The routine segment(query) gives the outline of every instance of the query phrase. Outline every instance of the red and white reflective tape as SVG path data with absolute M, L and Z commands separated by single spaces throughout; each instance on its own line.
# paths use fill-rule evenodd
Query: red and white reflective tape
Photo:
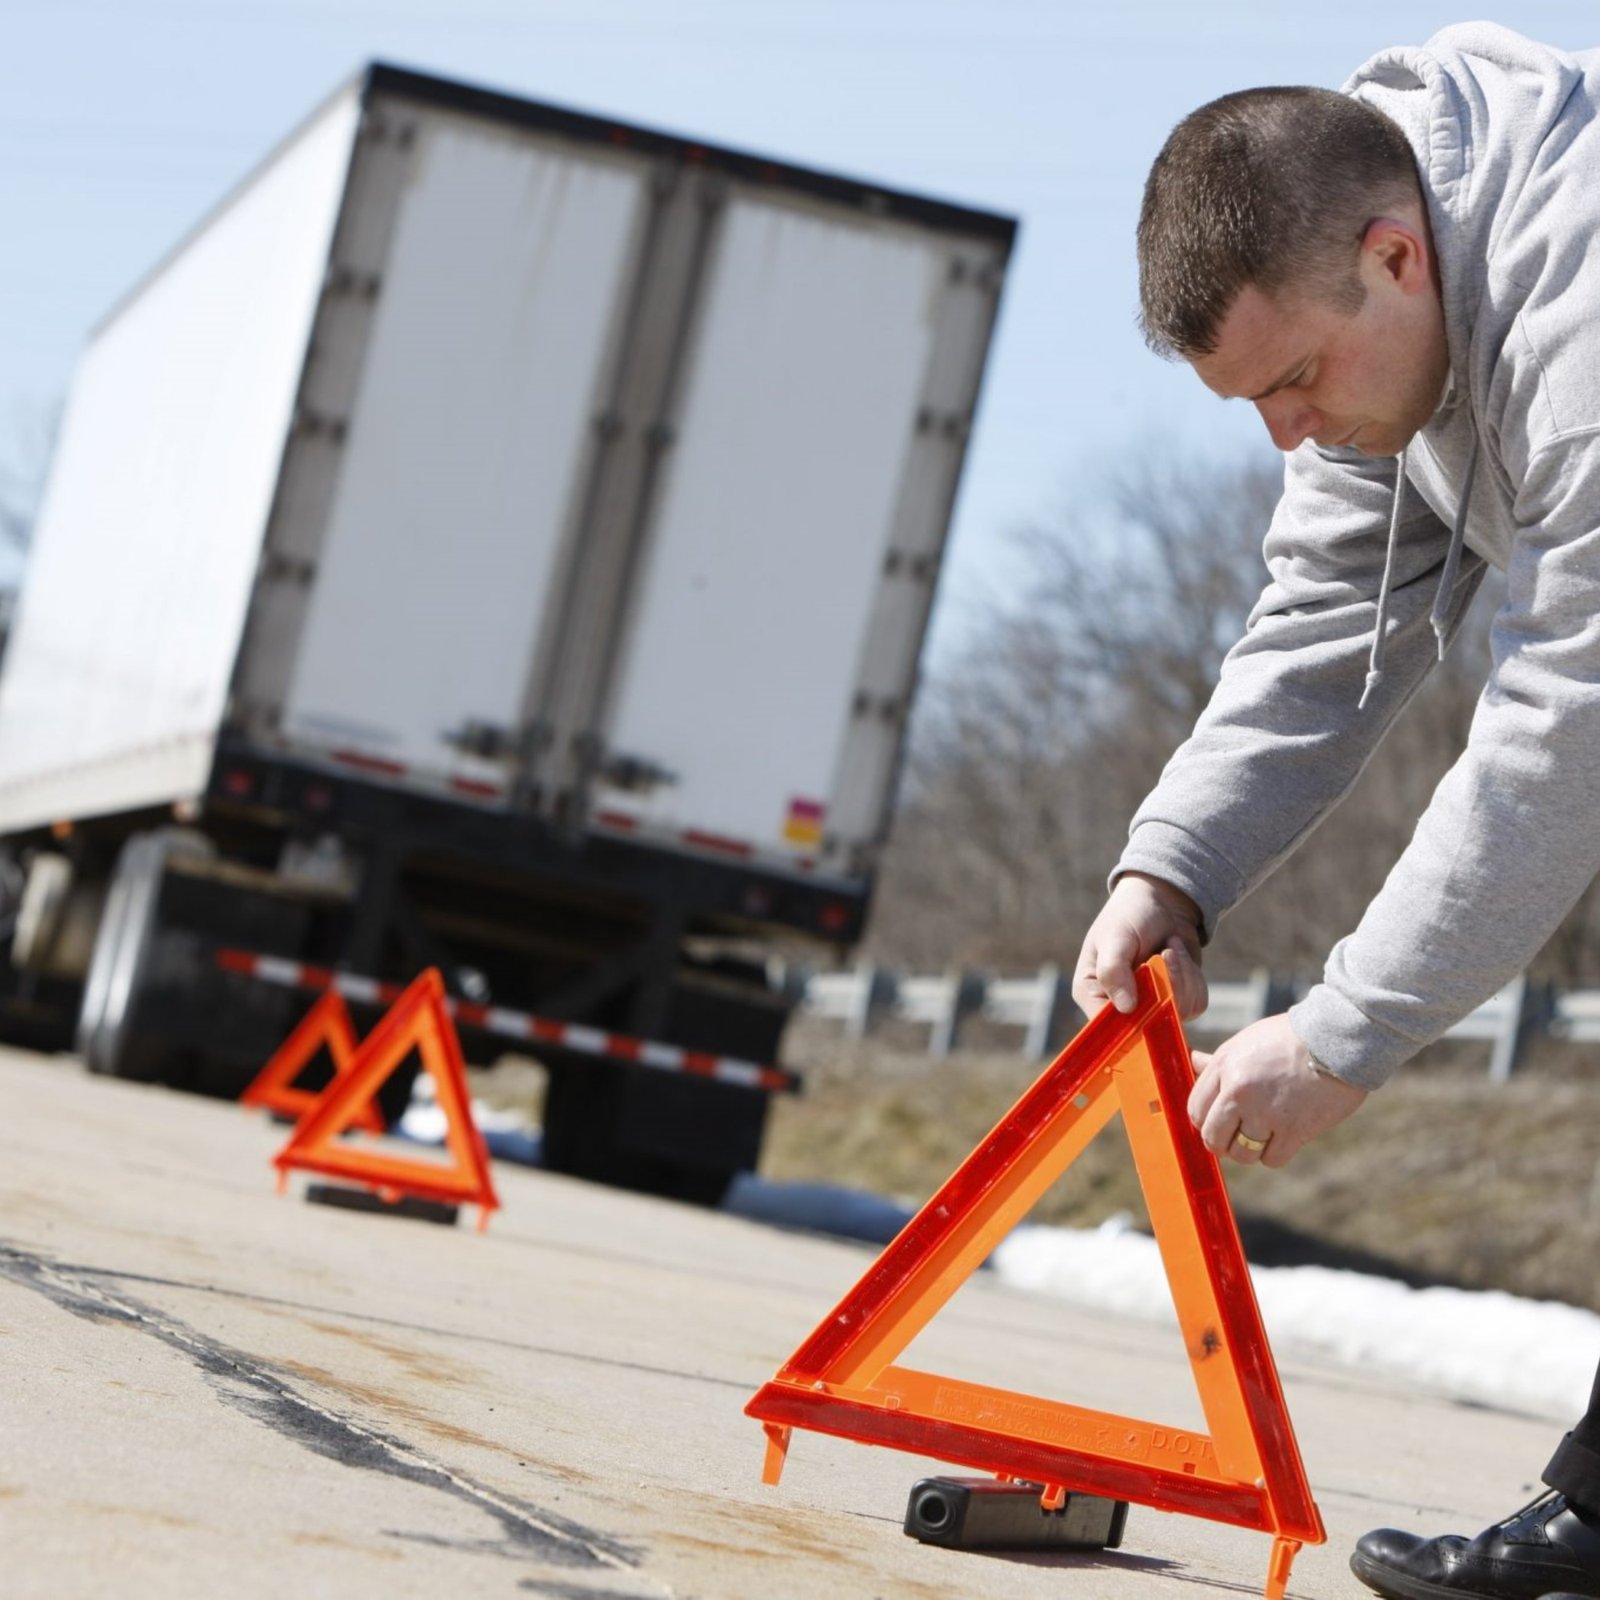
M 799 1088 L 799 1077 L 782 1069 L 497 1007 L 481 1005 L 451 997 L 446 1003 L 456 1021 L 514 1040 L 547 1044 L 579 1053 L 620 1060 L 659 1070 L 685 1073 L 770 1092 L 793 1092 Z M 327 968 L 241 950 L 221 949 L 216 955 L 219 968 L 280 986 L 317 991 L 333 990 L 358 1003 L 391 1005 L 402 993 L 401 985 Z
M 590 821 L 596 829 L 618 834 L 638 836 L 647 840 L 657 839 L 681 845 L 695 851 L 742 860 L 754 860 L 760 853 L 755 845 L 747 841 L 699 830 L 681 830 L 672 834 L 658 835 L 641 831 L 638 819 L 626 813 L 599 810 L 592 815 Z M 816 861 L 808 857 L 795 857 L 779 854 L 773 858 L 779 866 L 807 873 L 816 872 Z
M 410 778 L 413 770 L 409 764 L 356 751 L 339 749 L 328 752 L 329 759 L 355 770 L 374 776 L 402 779 Z M 455 792 L 474 799 L 495 800 L 503 798 L 504 786 L 494 781 L 452 775 L 445 778 L 446 786 Z

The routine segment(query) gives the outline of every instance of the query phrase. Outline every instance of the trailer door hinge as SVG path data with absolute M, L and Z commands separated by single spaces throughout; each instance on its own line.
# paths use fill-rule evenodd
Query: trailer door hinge
M 315 563 L 308 559 L 269 549 L 263 552 L 259 568 L 259 577 L 264 582 L 277 582 L 309 585 L 315 574 Z
M 308 407 L 302 406 L 296 415 L 295 430 L 298 435 L 306 438 L 325 437 L 333 444 L 341 444 L 346 437 L 348 425 L 346 419 L 320 413 Z
M 900 698 L 890 695 L 876 695 L 864 690 L 857 693 L 852 708 L 855 717 L 866 717 L 875 716 L 887 722 L 893 723 L 902 720 L 905 714 L 905 704 Z
M 329 297 L 347 295 L 370 301 L 377 297 L 381 281 L 380 275 L 374 272 L 365 272 L 347 265 L 335 264 L 329 268 L 324 281 L 324 291 Z
M 610 753 L 597 764 L 595 771 L 598 778 L 612 787 L 635 793 L 648 793 L 656 788 L 679 783 L 679 775 L 648 758 L 619 753 Z
M 468 718 L 457 728 L 442 735 L 443 742 L 463 754 L 489 761 L 500 760 L 518 751 L 523 743 L 508 726 Z

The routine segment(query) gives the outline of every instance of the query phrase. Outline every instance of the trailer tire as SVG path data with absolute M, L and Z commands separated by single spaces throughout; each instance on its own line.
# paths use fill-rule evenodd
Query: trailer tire
M 167 863 L 174 855 L 211 856 L 216 853 L 208 838 L 189 830 L 170 828 L 130 836 L 124 844 L 113 871 L 86 979 L 75 1044 L 91 1073 L 143 1082 L 157 1081 L 162 1075 L 163 1052 L 140 1037 L 137 1026 L 138 1003 L 149 977 L 159 930 L 159 897 Z

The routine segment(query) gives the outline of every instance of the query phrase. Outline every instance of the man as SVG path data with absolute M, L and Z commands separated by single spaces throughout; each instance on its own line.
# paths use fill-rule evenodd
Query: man
M 1190 1114 L 1213 1151 L 1276 1168 L 1353 1110 L 1397 1067 L 1524 968 L 1600 868 L 1600 227 L 1600 52 L 1569 56 L 1490 25 L 1469 25 L 1371 60 L 1343 91 L 1254 90 L 1204 106 L 1175 129 L 1148 179 L 1139 229 L 1142 324 L 1154 348 L 1186 359 L 1214 393 L 1254 404 L 1287 461 L 1284 493 L 1265 540 L 1269 582 L 1204 714 L 1132 821 L 1129 843 L 1075 969 L 1074 995 L 1085 1010 L 1133 1006 L 1132 965 L 1164 950 L 1186 1016 L 1205 1008 L 1200 951 L 1218 918 L 1298 846 L 1345 791 L 1459 625 L 1489 564 L 1506 573 L 1507 597 L 1493 625 L 1493 666 L 1466 745 L 1359 927 L 1333 950 L 1322 982 L 1286 1015 L 1251 1025 L 1198 1064 Z M 1473 1539 L 1376 1531 L 1359 1541 L 1351 1566 L 1370 1587 L 1403 1600 L 1535 1600 L 1559 1590 L 1600 1597 L 1600 1374 L 1589 1410 L 1545 1470 L 1549 1494 Z

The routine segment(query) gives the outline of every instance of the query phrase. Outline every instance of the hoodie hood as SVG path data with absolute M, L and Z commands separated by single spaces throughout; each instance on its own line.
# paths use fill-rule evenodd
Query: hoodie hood
M 1576 120 L 1562 116 L 1573 95 L 1583 87 L 1585 60 L 1592 65 L 1594 52 L 1580 57 L 1536 43 L 1494 23 L 1470 23 L 1443 29 L 1424 46 L 1400 46 L 1375 55 L 1349 79 L 1343 90 L 1386 115 L 1404 130 L 1419 165 L 1439 267 L 1452 379 L 1444 405 L 1453 407 L 1468 391 L 1472 338 L 1486 295 L 1538 278 L 1540 259 L 1550 247 L 1548 224 L 1539 219 Z
M 1471 391 L 1472 339 L 1486 305 L 1504 284 L 1518 285 L 1539 272 L 1536 257 L 1549 249 L 1545 226 L 1520 226 L 1542 202 L 1541 168 L 1548 170 L 1564 150 L 1568 125 L 1562 115 L 1584 80 L 1582 61 L 1494 24 L 1478 23 L 1445 28 L 1424 47 L 1395 47 L 1372 58 L 1345 84 L 1345 92 L 1381 111 L 1404 130 L 1419 165 L 1439 272 L 1451 376 L 1437 416 L 1445 422 Z M 1457 469 L 1458 493 L 1450 516 L 1451 539 L 1431 617 L 1441 657 L 1447 642 L 1450 603 L 1466 542 L 1471 490 L 1479 455 L 1477 429 L 1470 426 L 1456 431 L 1469 439 L 1464 472 Z M 1406 489 L 1406 452 L 1398 460 L 1390 540 L 1361 707 L 1383 680 L 1389 590 L 1401 497 Z

